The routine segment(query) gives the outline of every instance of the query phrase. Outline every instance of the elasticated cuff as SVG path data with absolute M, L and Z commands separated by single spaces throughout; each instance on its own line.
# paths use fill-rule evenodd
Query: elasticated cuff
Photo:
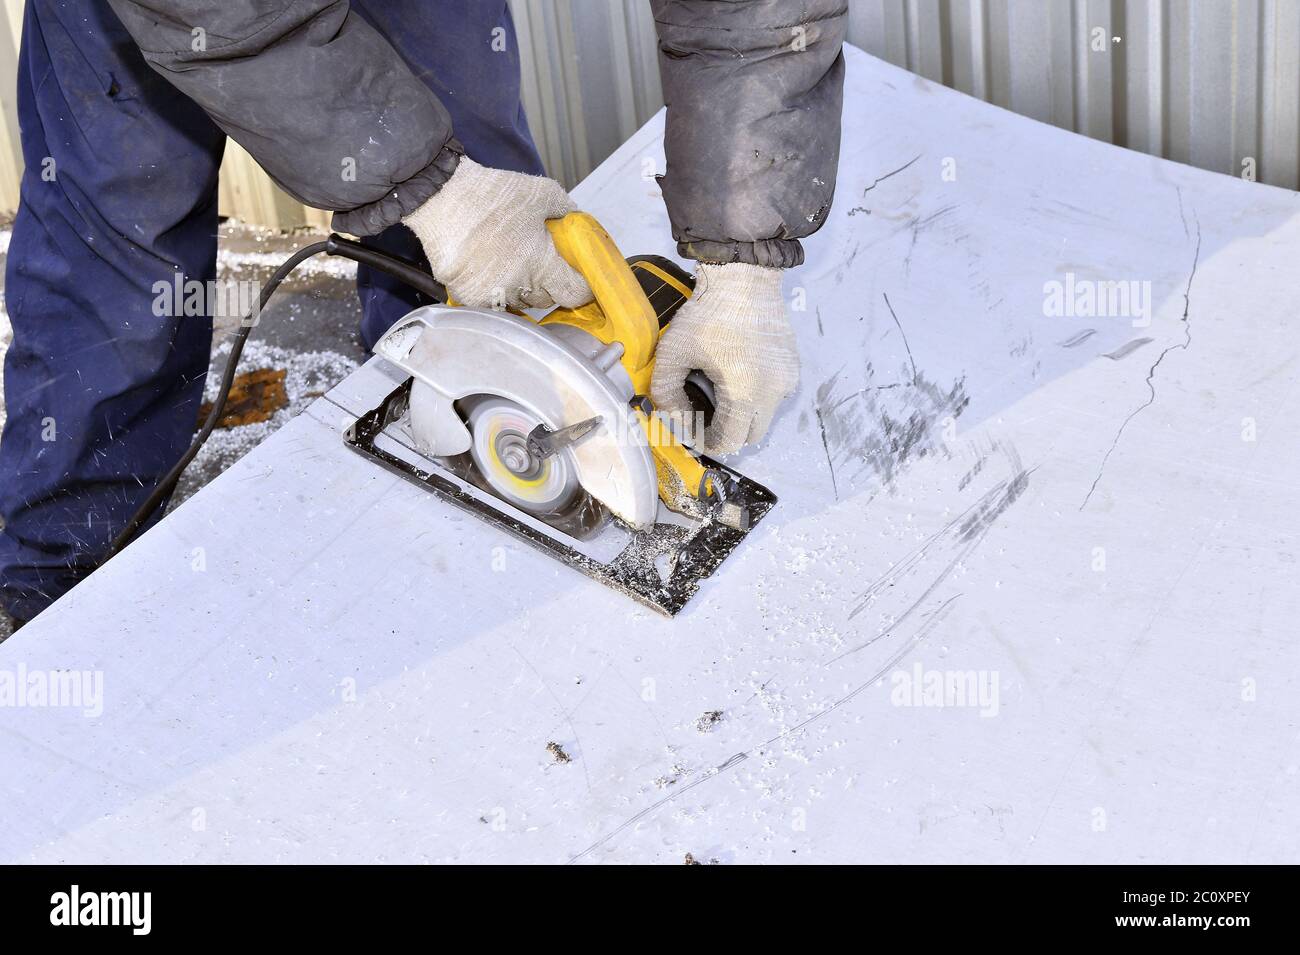
M 396 185 L 382 198 L 372 203 L 344 212 L 334 212 L 331 226 L 335 231 L 360 236 L 374 235 L 399 222 L 422 205 L 440 189 L 455 171 L 465 151 L 460 142 L 454 138 L 449 140 L 430 164 L 414 176 Z
M 792 268 L 804 263 L 804 253 L 800 241 L 791 239 L 772 239 L 753 242 L 697 240 L 677 243 L 679 255 L 705 263 L 716 264 L 745 263 L 770 268 Z

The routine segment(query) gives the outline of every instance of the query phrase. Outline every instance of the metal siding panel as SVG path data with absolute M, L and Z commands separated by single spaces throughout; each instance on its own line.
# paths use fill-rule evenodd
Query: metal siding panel
M 1082 71 L 1086 65 L 1084 58 L 1088 54 L 1086 30 L 1081 28 L 1081 17 L 1076 0 L 1045 5 L 1046 21 L 1047 78 L 1051 101 L 1051 115 L 1048 121 L 1061 128 L 1080 131 L 1077 94 L 1081 81 Z
M 1163 0 L 1166 26 L 1165 43 L 1166 104 L 1163 119 L 1167 133 L 1166 157 L 1185 163 L 1191 163 L 1191 144 L 1193 88 L 1194 79 L 1191 72 L 1193 26 L 1195 22 L 1191 2 Z
M 949 7 L 949 82 L 954 88 L 981 99 L 988 100 L 990 96 L 989 70 L 990 66 L 987 51 L 987 14 L 985 0 L 951 0 Z
M 1121 35 L 1122 61 L 1121 67 L 1125 76 L 1125 95 L 1121 103 L 1128 147 L 1156 155 L 1164 155 L 1165 143 L 1163 115 L 1165 107 L 1165 25 L 1163 4 L 1148 0 L 1122 0 L 1124 29 Z
M 1074 48 L 1077 59 L 1076 114 L 1076 131 L 1094 138 L 1112 141 L 1115 131 L 1113 113 L 1113 74 L 1121 56 L 1116 43 L 1112 42 L 1115 33 L 1112 27 L 1112 12 L 1110 0 L 1075 0 L 1076 22 L 1076 39 Z M 1097 44 L 1102 46 L 1101 50 L 1093 49 Z M 1094 43 L 1094 33 L 1100 34 Z
M 636 106 L 636 128 L 640 127 L 664 104 L 657 55 L 657 39 L 651 9 L 647 0 L 622 0 L 624 29 L 627 33 L 627 44 L 630 67 L 634 81 L 633 90 Z M 628 130 L 628 136 L 635 130 Z
M 522 97 L 531 129 L 548 172 L 562 181 L 570 177 L 575 166 L 572 139 L 559 100 L 554 94 L 564 83 L 555 76 L 561 69 L 561 57 L 557 55 L 559 29 L 556 22 L 555 5 L 531 0 L 512 0 L 511 7 L 515 22 L 521 59 Z
M 945 58 L 945 45 L 948 39 L 948 17 L 950 4 L 945 0 L 905 0 L 905 23 L 908 35 L 909 69 L 931 80 L 941 83 L 945 82 L 950 74 L 949 57 Z
M 1208 169 L 1230 173 L 1233 163 L 1233 118 L 1235 103 L 1234 49 L 1238 22 L 1233 4 L 1215 0 L 1192 0 L 1188 3 L 1171 3 L 1171 16 L 1178 41 L 1171 59 L 1175 69 L 1173 91 L 1181 101 L 1172 117 L 1173 158 Z
M 23 167 L 16 101 L 17 64 L 21 30 L 22 0 L 5 0 L 4 7 L 0 12 L 0 212 L 11 212 L 16 209 L 19 201 L 19 187 Z
M 1300 5 L 1293 0 L 1264 0 L 1260 74 L 1261 78 L 1260 129 L 1261 150 L 1258 176 L 1261 180 L 1292 189 L 1300 185 Z
M 908 30 L 906 6 L 906 0 L 884 0 L 883 6 L 884 16 L 884 38 L 886 46 L 885 60 L 904 68 L 908 68 L 909 51 L 908 46 Z
M 1231 74 L 1232 115 L 1229 163 L 1221 171 L 1235 175 L 1241 175 L 1243 160 L 1250 159 L 1257 162 L 1260 152 L 1260 118 L 1261 98 L 1259 64 L 1262 46 L 1261 27 L 1261 4 L 1255 0 L 1233 0 L 1231 7 L 1233 18 Z M 1203 127 L 1207 136 L 1216 136 L 1211 122 L 1206 122 Z M 1222 136 L 1221 128 L 1216 134 Z
M 319 211 L 309 209 L 282 191 L 261 169 L 248 153 L 236 141 L 228 139 L 220 172 L 218 202 L 219 212 L 250 223 L 271 228 L 288 230 L 302 226 L 314 220 L 309 212 L 319 216 Z
M 595 167 L 594 155 L 609 155 L 635 128 L 633 121 L 634 106 L 631 90 L 633 79 L 628 63 L 626 33 L 612 15 L 623 11 L 618 3 L 586 1 L 576 4 L 579 20 L 574 20 L 574 5 L 566 4 L 569 21 L 567 31 L 572 43 L 568 53 L 573 69 L 566 76 L 566 88 L 561 91 L 566 99 L 576 90 L 581 99 L 581 117 L 572 117 L 585 131 L 585 141 L 578 153 L 572 186 Z M 582 31 L 582 42 L 577 39 L 577 29 Z
M 548 173 L 569 187 L 576 184 L 662 105 L 653 23 L 647 2 L 638 0 L 510 0 L 521 47 L 524 106 Z
M 874 56 L 894 62 L 889 55 L 885 14 L 886 0 L 854 0 L 850 4 L 848 36 L 850 42 Z
M 989 101 L 1003 108 L 1012 109 L 1011 58 L 1010 0 L 987 0 L 986 21 L 986 51 L 989 61 Z
M 1054 77 L 1052 50 L 1052 34 L 1053 5 L 1031 0 L 1005 0 L 1005 37 L 994 36 L 994 43 L 1006 48 L 994 65 L 1005 75 L 1006 102 L 1002 104 L 1015 111 L 1039 120 L 1069 127 L 1071 122 L 1058 123 L 1057 98 L 1053 93 L 1053 87 L 1061 82 L 1058 69 Z M 1064 82 L 1069 83 L 1068 71 Z

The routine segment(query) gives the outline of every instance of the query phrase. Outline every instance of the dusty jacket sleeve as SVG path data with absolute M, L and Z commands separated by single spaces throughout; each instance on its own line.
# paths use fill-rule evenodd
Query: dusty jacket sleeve
M 651 0 L 659 41 L 659 60 L 667 109 L 667 169 L 660 181 L 681 255 L 709 262 L 745 262 L 787 268 L 804 260 L 800 238 L 814 233 L 824 222 L 833 197 L 839 147 L 844 65 L 841 49 L 848 21 L 846 0 Z
M 151 66 L 206 110 L 224 131 L 243 146 L 281 187 L 307 205 L 335 211 L 335 228 L 356 234 L 374 234 L 423 204 L 453 172 L 462 150 L 452 136 L 452 120 L 442 103 L 409 69 L 383 36 L 350 9 L 348 0 L 109 0 Z

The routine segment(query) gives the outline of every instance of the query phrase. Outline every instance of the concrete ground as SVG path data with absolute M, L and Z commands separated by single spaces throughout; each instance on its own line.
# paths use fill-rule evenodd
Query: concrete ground
M 361 310 L 355 291 L 355 266 L 348 261 L 319 257 L 303 263 L 279 288 L 252 334 L 240 362 L 240 381 L 252 380 L 251 401 L 237 421 L 230 412 L 183 477 L 171 507 L 187 499 L 303 409 L 308 403 L 355 368 L 366 357 L 358 335 Z M 254 228 L 229 220 L 219 230 L 218 280 L 258 283 L 248 287 L 255 290 L 293 250 L 322 237 L 319 233 L 305 230 L 287 233 Z M 12 234 L 12 219 L 0 217 L 0 428 L 6 419 L 3 395 L 3 356 L 12 335 L 4 306 L 3 273 Z M 205 401 L 212 399 L 229 351 L 231 334 L 238 328 L 238 317 L 220 317 L 214 324 L 212 361 Z M 10 634 L 9 619 L 0 611 L 0 641 Z M 272 387 L 257 387 L 268 381 Z

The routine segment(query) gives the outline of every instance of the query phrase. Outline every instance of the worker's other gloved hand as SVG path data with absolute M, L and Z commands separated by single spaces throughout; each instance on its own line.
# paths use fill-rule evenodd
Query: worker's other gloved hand
M 741 263 L 719 264 L 701 263 L 697 269 L 695 294 L 678 310 L 657 346 L 651 391 L 656 408 L 682 427 L 687 440 L 700 451 L 714 456 L 731 453 L 763 438 L 780 402 L 794 392 L 800 375 L 796 339 L 787 317 L 781 292 L 782 270 Z M 701 436 L 683 386 L 687 376 L 697 368 L 707 376 L 714 388 L 715 413 Z
M 562 217 L 576 208 L 560 184 L 548 178 L 489 168 L 462 157 L 453 174 L 437 193 L 402 221 L 419 237 L 435 275 L 458 303 L 474 307 L 547 308 L 555 304 L 574 308 L 593 300 L 586 281 L 560 257 L 545 226 L 546 219 Z

